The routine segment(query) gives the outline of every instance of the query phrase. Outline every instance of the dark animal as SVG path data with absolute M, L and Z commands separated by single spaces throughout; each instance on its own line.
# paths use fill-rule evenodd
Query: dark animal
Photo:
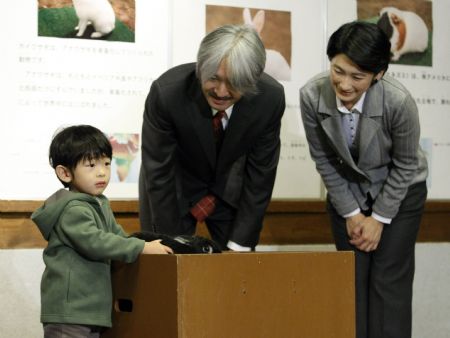
M 175 254 L 197 254 L 220 253 L 221 250 L 217 243 L 207 238 L 199 236 L 193 236 L 183 235 L 173 236 L 147 231 L 143 231 L 139 232 L 131 233 L 130 237 L 134 237 L 145 240 L 147 243 L 154 240 L 161 239 L 161 243 L 169 247 L 173 250 Z

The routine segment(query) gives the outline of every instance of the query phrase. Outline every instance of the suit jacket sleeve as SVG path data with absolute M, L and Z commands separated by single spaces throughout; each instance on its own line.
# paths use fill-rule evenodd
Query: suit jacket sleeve
M 270 112 L 271 118 L 257 140 L 252 146 L 247 156 L 244 177 L 244 182 L 233 229 L 230 240 L 242 246 L 253 247 L 257 244 L 262 226 L 263 218 L 267 207 L 270 201 L 273 189 L 280 152 L 280 136 L 281 120 L 285 107 L 285 101 L 284 92 L 281 86 L 276 98 L 278 99 Z
M 154 80 L 145 104 L 142 133 L 142 166 L 143 174 L 145 178 L 147 191 L 144 192 L 148 198 L 151 210 L 153 225 L 163 227 L 168 232 L 176 227 L 180 221 L 180 214 L 176 196 L 175 161 L 174 157 L 176 146 L 176 140 L 173 127 L 168 114 L 165 114 L 163 100 L 158 82 Z
M 397 213 L 410 185 L 414 178 L 417 172 L 419 160 L 418 161 L 420 129 L 418 110 L 413 98 L 410 94 L 404 95 L 399 103 L 399 94 L 395 95 L 396 104 L 392 107 L 385 107 L 385 111 L 389 113 L 390 131 L 390 135 L 392 142 L 392 146 L 390 150 L 391 161 L 389 173 L 373 205 L 373 211 L 378 214 L 387 218 L 393 218 Z M 386 100 L 385 104 L 391 103 Z

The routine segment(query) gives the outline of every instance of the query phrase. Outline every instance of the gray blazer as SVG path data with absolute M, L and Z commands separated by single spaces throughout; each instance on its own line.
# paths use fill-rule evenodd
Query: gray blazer
M 374 201 L 372 210 L 379 215 L 390 219 L 396 215 L 410 185 L 426 180 L 427 175 L 427 164 L 425 156 L 419 145 L 420 127 L 417 107 L 409 92 L 401 83 L 386 75 L 367 90 L 362 113 L 359 120 L 359 156 L 357 164 L 352 158 L 345 137 L 341 122 L 341 113 L 337 110 L 335 93 L 330 83 L 328 71 L 311 79 L 300 91 L 300 109 L 311 155 L 322 178 L 331 202 L 341 216 L 359 208 L 364 210 L 368 208 L 366 204 L 368 192 Z
M 284 89 L 277 81 L 263 73 L 257 85 L 258 93 L 252 96 L 243 96 L 235 105 L 225 133 L 220 154 L 216 154 L 212 125 L 212 112 L 202 92 L 200 84 L 195 72 L 195 64 L 191 63 L 174 67 L 154 81 L 145 105 L 142 135 L 142 163 L 139 189 L 141 226 L 145 229 L 151 226 L 155 229 L 170 234 L 178 231 L 181 218 L 187 214 L 192 206 L 208 193 L 212 192 L 236 210 L 236 214 L 229 240 L 241 245 L 252 247 L 257 244 L 264 214 L 271 197 L 280 153 L 280 134 L 281 120 L 285 106 Z

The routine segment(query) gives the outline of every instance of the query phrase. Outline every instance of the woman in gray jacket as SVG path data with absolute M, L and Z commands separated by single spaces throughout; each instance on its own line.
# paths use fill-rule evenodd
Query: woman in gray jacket
M 420 127 L 417 107 L 411 95 L 403 85 L 385 74 L 390 60 L 390 43 L 386 35 L 374 24 L 359 22 L 346 23 L 331 35 L 326 51 L 330 62 L 330 70 L 311 79 L 300 91 L 300 108 L 310 152 L 327 190 L 327 209 L 329 213 L 336 246 L 338 250 L 354 250 L 356 262 L 356 324 L 357 338 L 402 338 L 411 337 L 411 319 L 412 287 L 414 272 L 414 248 L 427 193 L 426 183 L 427 165 L 425 157 L 419 146 Z

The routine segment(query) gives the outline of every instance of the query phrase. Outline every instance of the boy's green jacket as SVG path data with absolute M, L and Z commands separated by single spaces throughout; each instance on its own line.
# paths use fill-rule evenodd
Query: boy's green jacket
M 43 253 L 43 258 L 46 266 L 41 280 L 41 323 L 67 323 L 111 327 L 112 293 L 110 266 L 111 260 L 130 262 L 135 261 L 143 249 L 144 241 L 134 238 L 127 238 L 127 234 L 123 230 L 116 222 L 107 198 L 103 195 L 96 197 L 87 194 L 73 192 L 61 189 L 46 200 L 43 206 L 34 212 L 31 217 L 38 227 L 48 244 Z

